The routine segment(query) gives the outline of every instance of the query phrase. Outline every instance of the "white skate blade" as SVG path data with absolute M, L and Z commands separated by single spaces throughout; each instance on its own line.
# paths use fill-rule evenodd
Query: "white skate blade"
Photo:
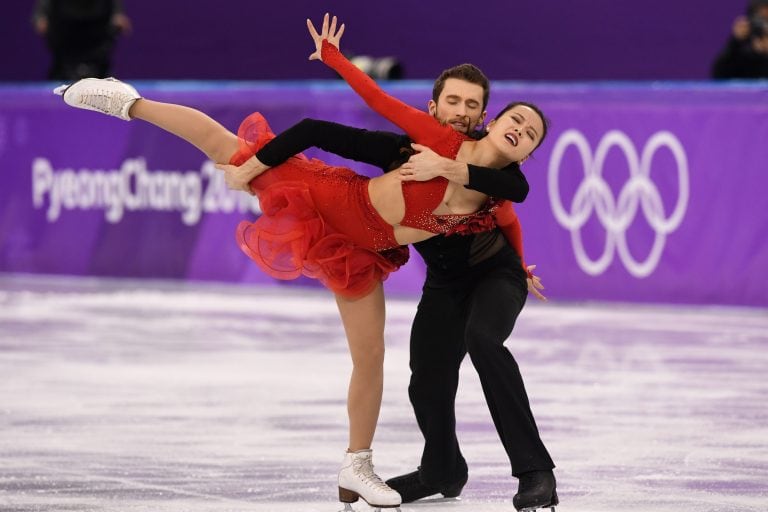
M 372 512 L 401 512 L 400 506 L 388 507 L 373 506 L 369 505 L 372 509 Z M 357 512 L 351 505 L 350 503 L 344 503 L 344 509 L 338 512 Z

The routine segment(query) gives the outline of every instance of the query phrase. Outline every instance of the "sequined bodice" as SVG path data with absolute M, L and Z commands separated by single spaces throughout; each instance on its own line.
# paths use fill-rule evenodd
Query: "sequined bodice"
M 370 78 L 349 62 L 336 47 L 323 40 L 322 45 L 322 60 L 342 76 L 372 109 L 403 129 L 414 142 L 428 147 L 438 154 L 455 160 L 462 143 L 471 139 L 447 125 L 443 125 L 432 116 L 388 95 Z M 428 231 L 434 233 L 449 233 L 456 230 L 458 226 L 469 223 L 477 227 L 487 225 L 490 230 L 493 226 L 493 221 L 490 217 L 491 200 L 481 210 L 472 214 L 435 215 L 433 213 L 440 205 L 444 197 L 449 181 L 440 177 L 425 182 L 405 182 L 402 187 L 405 204 L 405 214 L 400 225 Z M 476 222 L 484 216 L 483 222 Z
M 404 182 L 402 188 L 405 204 L 405 214 L 400 225 L 428 231 L 432 233 L 445 234 L 451 232 L 458 226 L 490 213 L 490 202 L 478 211 L 470 214 L 451 214 L 437 215 L 433 213 L 442 203 L 449 182 L 446 178 L 439 177 L 426 181 L 418 181 Z M 445 125 L 442 137 L 435 137 L 428 143 L 431 149 L 442 156 L 455 159 L 462 143 L 470 138 Z

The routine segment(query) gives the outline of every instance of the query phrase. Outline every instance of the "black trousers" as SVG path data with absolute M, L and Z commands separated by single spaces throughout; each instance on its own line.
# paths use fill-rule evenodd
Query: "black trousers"
M 517 363 L 503 343 L 509 337 L 527 298 L 527 284 L 517 256 L 512 250 L 503 250 L 498 254 L 464 272 L 458 280 L 427 279 L 412 328 L 410 343 L 410 365 L 412 373 L 409 388 L 409 395 L 425 444 L 420 467 L 420 477 L 423 483 L 437 486 L 458 481 L 467 474 L 467 466 L 456 437 L 455 400 L 461 363 L 467 352 L 480 378 L 482 387 L 494 424 L 511 464 L 513 475 L 535 470 L 553 469 L 554 465 L 540 437 Z

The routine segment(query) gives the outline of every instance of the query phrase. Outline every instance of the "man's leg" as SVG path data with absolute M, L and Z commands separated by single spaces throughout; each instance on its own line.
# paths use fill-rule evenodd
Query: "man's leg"
M 412 373 L 409 388 L 409 395 L 419 427 L 425 439 L 425 444 L 419 471 L 388 480 L 389 485 L 402 494 L 404 503 L 439 493 L 452 497 L 459 495 L 467 478 L 467 466 L 458 446 L 454 405 L 460 365 L 466 353 L 463 341 L 464 317 L 461 305 L 466 294 L 455 290 L 443 290 L 427 289 L 421 298 L 411 331 L 410 352 L 410 365 Z
M 461 454 L 456 436 L 455 399 L 458 383 L 460 365 L 466 353 L 463 337 L 464 315 L 461 305 L 465 295 L 454 290 L 434 289 L 425 291 L 419 304 L 412 328 L 410 350 L 410 365 L 412 373 L 409 388 L 409 394 L 419 426 L 425 438 L 425 445 L 422 457 L 420 473 L 423 482 L 430 485 L 449 484 L 465 478 L 467 471 L 466 462 Z
M 538 470 L 551 470 L 554 465 L 539 435 L 520 371 L 514 357 L 503 344 L 511 333 L 517 317 L 528 297 L 524 278 L 503 268 L 491 273 L 477 283 L 471 298 L 466 331 L 467 350 L 478 374 L 496 428 L 511 462 L 512 472 L 516 476 L 526 472 Z
M 517 510 L 553 507 L 558 504 L 552 460 L 540 438 L 518 366 L 512 355 L 503 344 L 511 333 L 517 317 L 528 297 L 524 275 L 510 271 L 513 267 L 497 267 L 477 283 L 471 299 L 466 333 L 467 349 L 480 378 L 488 406 L 496 428 L 510 460 L 513 475 L 519 479 L 518 491 L 512 502 Z

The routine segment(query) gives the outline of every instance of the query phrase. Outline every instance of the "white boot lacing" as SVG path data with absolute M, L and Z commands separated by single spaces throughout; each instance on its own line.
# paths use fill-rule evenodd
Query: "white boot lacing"
M 373 489 L 378 491 L 389 492 L 393 491 L 388 485 L 383 482 L 379 476 L 375 474 L 370 456 L 353 459 L 353 472 L 360 477 L 360 479 L 364 484 Z
M 136 98 L 132 95 L 111 90 L 99 89 L 95 89 L 81 93 L 77 100 L 79 104 L 89 106 L 101 112 L 109 115 L 121 117 L 124 106 L 129 102 Z

